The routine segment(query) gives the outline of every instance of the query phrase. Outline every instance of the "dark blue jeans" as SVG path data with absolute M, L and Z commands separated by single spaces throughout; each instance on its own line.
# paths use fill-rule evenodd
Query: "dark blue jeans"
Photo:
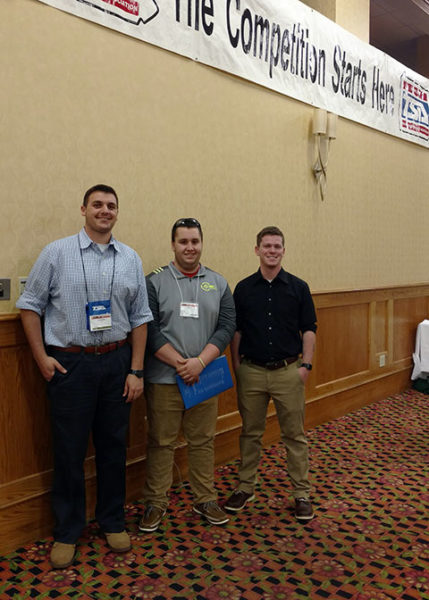
M 48 385 L 48 395 L 50 402 L 53 435 L 54 473 L 52 500 L 55 518 L 54 539 L 64 543 L 75 543 L 86 523 L 84 463 L 91 431 L 95 448 L 97 479 L 97 499 L 95 516 L 102 530 L 109 533 L 122 531 L 124 527 L 126 441 L 131 403 L 126 403 L 122 395 L 127 374 L 130 367 L 131 351 L 129 344 L 104 355 L 78 354 L 55 351 L 49 352 L 68 370 L 65 375 L 57 371 Z

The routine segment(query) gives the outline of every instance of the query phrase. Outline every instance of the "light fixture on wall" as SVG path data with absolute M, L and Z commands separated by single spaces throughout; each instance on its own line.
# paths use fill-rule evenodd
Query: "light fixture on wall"
M 316 108 L 314 112 L 313 121 L 313 134 L 316 138 L 317 159 L 313 167 L 313 173 L 318 184 L 321 197 L 324 201 L 327 181 L 327 170 L 330 141 L 336 138 L 337 120 L 337 116 L 333 113 L 328 112 L 324 109 Z

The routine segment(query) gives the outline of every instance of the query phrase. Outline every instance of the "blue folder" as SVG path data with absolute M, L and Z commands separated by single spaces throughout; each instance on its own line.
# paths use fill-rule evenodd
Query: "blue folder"
M 176 380 L 184 402 L 185 408 L 187 409 L 224 391 L 233 387 L 233 382 L 226 357 L 224 354 L 211 362 L 201 373 L 199 377 L 199 381 L 191 385 L 187 385 L 179 375 L 176 375 Z

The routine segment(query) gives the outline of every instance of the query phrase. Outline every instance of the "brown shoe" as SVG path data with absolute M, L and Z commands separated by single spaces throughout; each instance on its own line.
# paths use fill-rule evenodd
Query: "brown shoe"
M 295 516 L 298 521 L 308 521 L 314 518 L 314 514 L 312 505 L 309 499 L 305 498 L 295 498 Z
M 69 567 L 74 561 L 76 553 L 76 544 L 69 544 L 55 541 L 51 549 L 50 558 L 50 563 L 53 569 L 63 569 Z
M 229 517 L 218 505 L 215 501 L 210 501 L 205 503 L 195 504 L 193 507 L 193 511 L 205 517 L 209 523 L 216 525 L 221 525 L 226 523 L 229 521 Z
M 149 505 L 146 509 L 143 516 L 140 520 L 139 525 L 139 530 L 147 532 L 152 532 L 156 530 L 160 524 L 163 517 L 166 513 L 166 509 L 157 507 L 158 506 Z
M 105 535 L 108 547 L 114 552 L 118 553 L 127 552 L 131 549 L 131 543 L 129 535 L 124 529 L 122 532 L 116 533 L 105 533 Z
M 255 497 L 253 492 L 246 492 L 242 490 L 235 490 L 224 504 L 224 509 L 235 512 L 241 511 L 245 507 L 248 502 L 252 501 Z

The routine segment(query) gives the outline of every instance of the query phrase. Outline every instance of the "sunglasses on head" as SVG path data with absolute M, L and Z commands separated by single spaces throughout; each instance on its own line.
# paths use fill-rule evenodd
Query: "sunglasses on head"
M 192 218 L 181 218 L 175 222 L 172 228 L 172 236 L 171 236 L 173 243 L 175 239 L 175 233 L 177 228 L 180 227 L 194 228 L 198 228 L 199 231 L 201 236 L 201 241 L 202 239 L 202 231 L 200 223 L 196 219 Z
M 181 226 L 190 227 L 196 227 L 200 229 L 201 229 L 201 225 L 200 224 L 196 219 L 192 218 L 184 218 L 177 220 L 173 226 L 173 229 L 176 229 Z

